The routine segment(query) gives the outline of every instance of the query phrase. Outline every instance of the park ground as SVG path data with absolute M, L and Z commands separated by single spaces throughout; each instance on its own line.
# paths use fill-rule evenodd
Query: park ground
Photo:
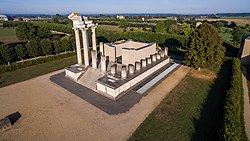
M 128 112 L 116 115 L 109 115 L 90 104 L 53 83 L 49 80 L 50 76 L 61 72 L 62 70 L 51 73 L 15 84 L 4 87 L 0 89 L 0 100 L 1 106 L 0 113 L 0 117 L 3 118 L 8 115 L 17 111 L 21 113 L 22 115 L 21 119 L 15 123 L 12 128 L 1 133 L 0 136 L 0 141 L 19 140 L 67 140 L 116 140 L 116 141 L 128 139 L 136 129 L 155 108 L 168 93 L 175 88 L 190 70 L 188 67 L 182 66 L 171 75 L 163 81 L 146 96 L 142 98 L 140 102 L 132 107 Z
M 20 41 L 16 36 L 16 32 L 15 28 L 0 28 L 0 42 L 7 44 L 11 43 L 20 42 Z
M 223 103 L 229 84 L 231 70 L 231 66 L 230 62 L 225 62 L 222 66 L 221 70 L 216 74 L 215 72 L 207 70 L 198 71 L 193 69 L 183 80 L 161 103 L 146 119 L 139 127 L 134 133 L 130 139 L 131 141 L 138 140 L 150 141 L 159 140 L 169 140 L 173 141 L 192 140 L 203 141 L 220 140 L 220 132 L 222 124 L 223 114 Z

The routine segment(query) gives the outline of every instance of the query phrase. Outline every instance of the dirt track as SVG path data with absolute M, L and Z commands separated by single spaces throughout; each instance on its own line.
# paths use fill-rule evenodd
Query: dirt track
M 0 141 L 7 140 L 18 140 L 22 141 L 31 140 L 51 140 L 55 141 L 68 140 L 113 140 L 127 140 L 136 129 L 161 101 L 183 78 L 189 72 L 190 68 L 183 66 L 162 82 L 137 104 L 124 114 L 114 115 L 109 115 L 76 96 L 61 88 L 51 83 L 49 79 L 51 75 L 61 72 L 59 71 L 42 76 L 26 81 L 5 87 L 0 89 L 0 102 L 1 106 L 0 111 L 0 119 L 14 112 L 18 111 L 22 114 L 22 118 L 10 129 L 1 133 L 0 134 Z

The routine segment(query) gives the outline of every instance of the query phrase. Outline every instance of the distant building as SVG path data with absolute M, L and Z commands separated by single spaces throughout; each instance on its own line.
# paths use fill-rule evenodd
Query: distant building
M 145 21 L 145 18 L 143 16 L 142 21 Z
M 250 35 L 246 36 L 245 35 L 242 39 L 242 40 L 239 53 L 239 58 L 241 59 L 241 63 L 245 65 L 249 65 L 250 63 Z
M 8 17 L 5 15 L 0 15 L 0 20 L 3 21 L 8 21 Z
M 116 18 L 119 19 L 126 19 L 124 18 L 126 17 L 122 16 L 117 15 Z

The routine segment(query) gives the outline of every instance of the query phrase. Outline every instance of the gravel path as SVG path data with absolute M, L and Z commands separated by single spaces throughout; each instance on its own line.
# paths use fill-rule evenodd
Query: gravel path
M 248 88 L 247 79 L 245 75 L 243 75 L 246 74 L 246 69 L 247 68 L 243 67 L 244 74 L 242 73 L 242 82 L 243 86 L 244 100 L 244 116 L 245 128 L 248 139 L 250 139 L 250 112 L 249 97 Z
M 55 85 L 49 80 L 51 76 L 59 73 L 63 71 L 58 71 L 19 83 L 5 87 L 0 89 L 0 102 L 1 106 L 0 111 L 0 118 L 3 118 L 8 115 L 17 111 L 19 111 L 22 115 L 21 119 L 15 123 L 15 125 L 10 129 L 0 133 L 0 141 L 11 141 L 20 140 L 18 141 L 35 140 L 41 141 L 50 140 L 56 141 L 75 140 L 93 141 L 98 140 L 106 141 L 114 140 L 119 141 L 128 139 L 136 129 L 155 108 L 168 93 L 183 79 L 190 70 L 190 68 L 182 66 L 170 76 L 164 80 L 146 96 L 141 99 L 139 103 L 135 104 L 130 110 L 124 113 L 116 115 L 110 115 L 104 112 L 75 95 Z

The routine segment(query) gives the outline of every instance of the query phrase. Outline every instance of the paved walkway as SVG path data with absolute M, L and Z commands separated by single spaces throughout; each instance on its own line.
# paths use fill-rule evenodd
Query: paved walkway
M 243 67 L 243 72 L 245 73 L 243 74 L 242 72 L 242 82 L 243 86 L 244 100 L 244 116 L 245 128 L 248 139 L 250 139 L 250 110 L 249 97 L 248 88 L 247 79 L 245 75 L 244 74 L 245 74 L 248 74 L 246 73 L 246 69 L 247 68 Z
M 105 141 L 123 141 L 128 139 L 136 129 L 155 108 L 166 96 L 186 75 L 191 69 L 182 65 L 180 68 L 176 70 L 173 74 L 164 80 L 145 96 L 127 112 L 116 115 L 110 115 L 97 108 L 88 102 L 64 89 L 54 84 L 49 80 L 51 76 L 59 73 L 63 71 L 58 71 L 19 83 L 5 87 L 0 89 L 0 101 L 1 105 L 0 112 L 0 119 L 14 112 L 19 111 L 22 115 L 21 119 L 16 122 L 12 128 L 0 133 L 0 141 L 16 141 L 14 140 L 24 141 L 30 140 L 35 141 L 45 141 L 49 140 L 54 141 L 63 141 L 68 140 L 77 141 L 81 140 L 88 141 L 94 141 L 98 140 Z

